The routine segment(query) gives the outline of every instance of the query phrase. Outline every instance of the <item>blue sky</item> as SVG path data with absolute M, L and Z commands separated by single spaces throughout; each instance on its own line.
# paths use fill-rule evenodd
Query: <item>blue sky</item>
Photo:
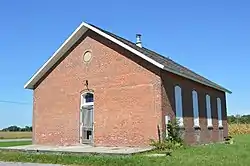
M 106 1 L 50 1 L 46 0 L 37 2 L 31 0 L 21 1 L 8 0 L 0 2 L 0 76 L 0 100 L 23 102 L 25 104 L 13 104 L 0 102 L 0 128 L 13 124 L 22 126 L 31 124 L 32 120 L 32 91 L 23 89 L 23 85 L 34 73 L 56 50 L 77 26 L 83 21 L 89 22 L 117 34 L 130 40 L 135 42 L 135 33 L 141 33 L 143 45 L 152 49 L 166 56 L 170 56 L 174 60 L 208 78 L 222 85 L 231 90 L 233 94 L 227 95 L 228 109 L 228 114 L 246 114 L 250 113 L 250 87 L 250 79 L 249 75 L 250 67 L 250 1 L 237 1 L 219 0 L 202 1 L 198 0 L 188 1 L 184 0 L 172 1 L 144 1 L 146 0 Z

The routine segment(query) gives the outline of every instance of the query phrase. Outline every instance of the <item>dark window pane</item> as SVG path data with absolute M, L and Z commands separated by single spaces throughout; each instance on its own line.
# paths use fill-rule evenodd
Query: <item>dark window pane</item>
M 89 93 L 87 93 L 85 97 L 86 101 L 86 103 L 91 102 L 93 102 L 93 94 Z

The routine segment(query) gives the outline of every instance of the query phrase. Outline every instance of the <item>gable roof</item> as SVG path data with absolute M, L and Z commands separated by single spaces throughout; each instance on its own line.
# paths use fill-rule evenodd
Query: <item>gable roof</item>
M 144 47 L 140 47 L 136 46 L 136 44 L 118 36 L 114 34 L 99 28 L 93 25 L 83 22 L 71 35 L 48 60 L 31 78 L 25 85 L 24 88 L 29 89 L 33 89 L 35 85 L 63 55 L 65 53 L 72 47 L 87 30 L 91 30 L 124 48 L 138 56 L 151 63 L 159 68 L 194 81 L 210 87 L 226 92 L 230 93 L 232 92 L 223 87 L 203 77 L 196 73 L 177 63 L 172 60 Z

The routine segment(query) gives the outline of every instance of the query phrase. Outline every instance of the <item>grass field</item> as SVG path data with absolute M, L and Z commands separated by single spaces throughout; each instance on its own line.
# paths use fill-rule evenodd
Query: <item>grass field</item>
M 58 163 L 68 165 L 86 165 L 97 166 L 101 165 L 108 166 L 106 165 L 119 166 L 124 165 L 129 166 L 140 165 L 138 166 L 164 165 L 187 166 L 194 166 L 198 165 L 207 166 L 218 166 L 216 165 L 225 166 L 243 166 L 247 166 L 250 162 L 250 158 L 249 154 L 250 150 L 250 135 L 239 135 L 234 137 L 235 139 L 235 143 L 231 145 L 221 144 L 216 144 L 203 146 L 189 147 L 182 149 L 177 150 L 173 152 L 172 156 L 160 157 L 147 157 L 140 154 L 132 156 L 93 156 L 85 156 L 63 155 L 41 154 L 28 153 L 8 152 L 0 151 L 0 161 L 13 161 L 26 162 L 49 163 Z
M 0 142 L 0 147 L 9 147 L 14 146 L 29 145 L 33 143 L 30 141 L 14 141 L 12 142 Z
M 0 131 L 0 139 L 15 139 L 28 138 L 32 138 L 32 132 L 4 132 Z

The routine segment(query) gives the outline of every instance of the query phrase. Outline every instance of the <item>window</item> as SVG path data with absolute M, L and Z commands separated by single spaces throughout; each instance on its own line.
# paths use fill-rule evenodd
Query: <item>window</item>
M 208 127 L 212 127 L 213 125 L 212 124 L 211 109 L 211 105 L 210 96 L 208 95 L 206 95 L 206 104 L 207 118 L 207 125 Z
M 90 51 L 86 51 L 83 56 L 83 60 L 84 62 L 88 62 L 92 59 L 92 55 Z
M 198 99 L 198 95 L 196 91 L 194 90 L 193 89 L 192 94 L 193 105 L 193 109 L 194 123 L 194 127 L 199 127 L 199 112 Z
M 93 102 L 93 94 L 89 93 L 88 92 L 85 96 L 85 101 L 86 103 Z
M 180 126 L 184 126 L 183 121 L 183 117 L 182 102 L 182 95 L 181 88 L 179 86 L 175 86 L 175 102 L 176 114 L 176 118 L 179 123 Z
M 82 93 L 81 100 L 81 104 L 82 106 L 87 105 L 93 105 L 94 99 L 93 94 L 91 93 L 84 93 L 83 95 Z
M 221 99 L 219 98 L 217 98 L 217 105 L 218 119 L 218 123 L 219 127 L 223 127 L 222 121 L 222 117 L 221 104 Z
M 81 101 L 80 118 L 80 143 L 92 143 L 93 141 L 93 132 L 94 118 L 93 114 L 94 108 L 94 94 L 90 92 L 86 92 L 82 94 L 81 95 Z

